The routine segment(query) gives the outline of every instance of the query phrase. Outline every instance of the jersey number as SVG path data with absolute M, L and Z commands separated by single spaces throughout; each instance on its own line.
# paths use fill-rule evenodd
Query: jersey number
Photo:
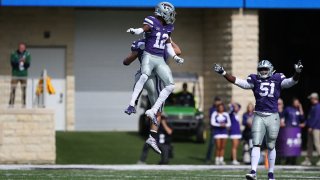
M 161 34 L 161 32 L 157 32 L 159 33 L 156 33 L 156 38 L 157 36 L 155 44 L 152 46 L 155 48 L 161 49 L 165 49 L 165 43 L 169 36 L 167 35 L 169 34 Z
M 260 86 L 260 90 L 263 91 L 258 94 L 261 94 L 259 95 L 263 97 L 267 96 L 270 97 L 274 97 L 274 93 L 275 83 L 263 82 L 265 83 L 261 83 Z

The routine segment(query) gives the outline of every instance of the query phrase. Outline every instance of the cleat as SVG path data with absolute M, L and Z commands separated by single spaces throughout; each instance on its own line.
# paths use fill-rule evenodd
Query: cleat
M 153 113 L 151 109 L 150 109 L 146 111 L 145 114 L 148 118 L 149 117 L 154 125 L 159 126 L 157 119 L 157 117 L 155 113 Z
M 250 170 L 252 171 L 248 174 L 246 174 L 246 179 L 249 180 L 256 180 L 257 179 L 256 172 L 254 170 Z
M 232 163 L 232 165 L 240 165 L 240 162 L 236 161 L 238 160 L 233 160 Z
M 272 172 L 269 172 L 268 175 L 268 180 L 275 180 L 274 176 Z
M 161 151 L 157 145 L 157 143 L 155 139 L 150 135 L 149 134 L 149 138 L 146 140 L 146 144 L 147 144 L 153 148 L 153 150 L 159 154 L 161 154 Z
M 124 112 L 129 115 L 133 113 L 135 114 L 136 112 L 136 110 L 134 106 L 129 105 L 128 107 Z

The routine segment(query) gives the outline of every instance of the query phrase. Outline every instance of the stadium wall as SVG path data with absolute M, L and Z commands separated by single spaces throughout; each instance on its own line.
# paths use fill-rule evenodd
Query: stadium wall
M 54 111 L 45 109 L 32 109 L 34 110 L 26 109 L 20 110 L 14 109 L 6 110 L 0 109 L 0 164 L 54 164 L 56 159 L 55 131 L 54 124 Z
M 16 48 L 18 42 L 25 41 L 30 45 L 45 46 L 65 46 L 67 50 L 66 64 L 67 84 L 67 103 L 66 107 L 67 119 L 66 130 L 73 130 L 79 118 L 84 117 L 77 113 L 86 111 L 89 116 L 100 115 L 101 122 L 95 121 L 91 118 L 85 118 L 82 122 L 83 130 L 97 130 L 90 126 L 98 122 L 105 124 L 96 126 L 102 130 L 137 130 L 137 122 L 131 119 L 138 116 L 130 117 L 131 121 L 119 123 L 124 114 L 125 102 L 118 106 L 113 103 L 120 103 L 120 98 L 112 99 L 106 99 L 95 107 L 91 104 L 85 104 L 87 100 L 95 101 L 94 96 L 90 96 L 94 92 L 104 94 L 116 92 L 124 99 L 129 98 L 133 82 L 133 76 L 138 66 L 126 68 L 122 65 L 121 61 L 128 53 L 131 42 L 138 38 L 125 34 L 125 29 L 131 26 L 140 26 L 143 17 L 150 14 L 150 10 L 144 10 L 134 9 L 130 10 L 102 9 L 47 8 L 32 8 L 2 7 L 0 11 L 0 21 L 1 25 L 0 34 L 1 43 L 0 50 L 0 61 L 3 65 L 0 69 L 1 76 L 5 77 L 1 84 L 0 92 L 9 98 L 9 90 L 10 67 L 9 58 L 10 52 Z M 248 101 L 253 101 L 252 94 L 228 83 L 224 79 L 213 72 L 212 67 L 214 63 L 219 63 L 225 66 L 227 71 L 244 78 L 250 73 L 255 72 L 258 56 L 258 14 L 256 10 L 221 9 L 179 9 L 176 24 L 176 29 L 173 35 L 174 41 L 178 43 L 182 50 L 183 56 L 186 60 L 184 66 L 178 66 L 173 62 L 169 63 L 174 72 L 195 72 L 204 77 L 204 108 L 206 116 L 215 96 L 221 96 L 225 102 L 235 101 L 240 102 L 244 108 Z M 104 115 L 87 110 L 94 109 L 103 110 L 109 102 L 112 109 L 111 116 L 109 111 L 101 111 Z M 43 30 L 50 30 L 53 36 L 49 39 L 43 39 Z M 89 99 L 84 99 L 83 104 L 76 97 L 78 93 L 80 97 L 83 92 L 87 93 Z M 1 98 L 1 105 L 7 104 L 7 98 Z M 112 72 L 120 72 L 120 76 L 115 76 Z M 89 68 L 92 73 L 86 72 Z M 95 87 L 98 82 L 99 86 Z
M 72 9 L 62 8 L 33 8 L 11 7 L 2 7 L 0 11 L 0 22 L 1 26 L 0 31 L 0 38 L 1 42 L 0 49 L 0 63 L 1 61 L 0 72 L 1 78 L 0 92 L 3 98 L 0 100 L 2 108 L 6 108 L 9 100 L 11 67 L 10 66 L 10 53 L 17 49 L 18 42 L 26 42 L 28 46 L 45 47 L 54 47 L 61 46 L 66 47 L 66 62 L 65 66 L 66 72 L 66 130 L 73 130 L 75 121 L 74 108 L 75 108 L 74 95 L 75 90 L 73 69 L 74 55 L 74 15 Z M 44 38 L 44 31 L 51 31 L 51 38 Z M 20 99 L 17 93 L 17 104 Z

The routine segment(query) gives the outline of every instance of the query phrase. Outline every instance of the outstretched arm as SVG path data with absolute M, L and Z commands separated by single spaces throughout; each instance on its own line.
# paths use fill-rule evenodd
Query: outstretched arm
M 238 78 L 226 72 L 223 67 L 218 64 L 215 64 L 213 68 L 215 72 L 216 72 L 221 75 L 224 76 L 225 79 L 231 83 L 235 84 L 236 85 L 241 88 L 246 89 L 251 89 L 253 88 L 253 84 L 249 83 L 245 80 Z
M 150 31 L 151 27 L 147 24 L 144 24 L 142 28 L 130 28 L 126 31 L 132 34 L 139 35 L 143 33 L 143 32 L 147 32 Z
M 300 77 L 300 73 L 302 72 L 303 66 L 300 60 L 299 60 L 297 64 L 294 65 L 295 71 L 295 75 L 294 73 L 293 77 L 284 79 L 281 83 L 281 87 L 284 88 L 289 88 L 293 86 L 298 83 L 298 81 Z

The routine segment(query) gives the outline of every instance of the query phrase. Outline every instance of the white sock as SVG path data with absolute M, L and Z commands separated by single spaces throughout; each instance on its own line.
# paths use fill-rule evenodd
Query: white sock
M 223 162 L 224 161 L 224 157 L 220 157 L 220 160 L 218 161 Z
M 252 149 L 251 156 L 251 169 L 255 171 L 257 171 L 257 167 L 259 162 L 260 156 L 260 147 L 258 147 L 254 146 Z
M 215 157 L 215 161 L 218 162 L 219 161 L 219 157 Z
M 268 152 L 269 168 L 269 172 L 272 172 L 273 174 L 275 164 L 276 156 L 276 151 L 274 147 L 271 151 L 269 149 Z
M 159 109 L 168 97 L 172 92 L 174 89 L 174 85 L 172 84 L 167 86 L 160 92 L 160 93 L 158 98 L 155 103 L 151 109 L 154 113 L 155 114 L 157 113 Z
M 134 87 L 134 91 L 133 91 L 130 103 L 131 106 L 135 106 L 135 102 L 137 99 L 144 86 L 145 82 L 148 80 L 148 76 L 146 74 L 142 74 L 139 79 L 136 83 Z

